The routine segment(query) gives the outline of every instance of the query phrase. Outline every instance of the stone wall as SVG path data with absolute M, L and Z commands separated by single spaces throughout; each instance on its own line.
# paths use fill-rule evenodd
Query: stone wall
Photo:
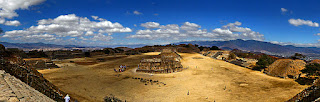
M 7 73 L 3 70 L 0 70 L 0 102 L 18 102 L 16 101 L 25 102 L 55 102 L 55 101 L 43 94 L 26 84 L 20 80 L 11 75 Z
M 180 55 L 179 54 L 174 51 L 176 50 L 168 49 L 163 49 L 163 51 L 159 54 L 157 58 L 149 59 L 144 59 L 140 61 L 139 68 L 135 71 L 139 72 L 154 73 L 169 73 L 182 71 L 183 66 L 181 64 L 180 60 L 182 59 Z
M 22 58 L 14 54 L 7 51 L 1 51 L 0 54 L 0 70 L 3 70 L 13 76 L 20 80 L 26 84 L 32 87 L 38 91 L 49 97 L 54 100 L 59 102 L 63 102 L 64 100 L 63 98 L 66 94 L 50 82 L 44 78 L 42 74 L 40 73 L 35 69 L 27 65 L 22 59 Z

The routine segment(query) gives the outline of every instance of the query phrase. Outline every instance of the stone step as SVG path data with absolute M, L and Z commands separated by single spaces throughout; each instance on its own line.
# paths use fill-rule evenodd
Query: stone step
M 0 71 L 0 102 L 4 101 L 5 102 L 16 102 L 17 100 L 21 102 L 55 102 L 55 101 L 48 97 L 31 87 L 20 80 L 11 75 L 6 73 L 1 70 Z

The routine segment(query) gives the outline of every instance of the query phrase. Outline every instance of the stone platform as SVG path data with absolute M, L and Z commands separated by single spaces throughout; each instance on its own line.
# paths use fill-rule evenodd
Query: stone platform
M 0 102 L 55 102 L 55 101 L 43 94 L 26 84 L 20 80 L 9 74 L 2 70 L 0 70 Z

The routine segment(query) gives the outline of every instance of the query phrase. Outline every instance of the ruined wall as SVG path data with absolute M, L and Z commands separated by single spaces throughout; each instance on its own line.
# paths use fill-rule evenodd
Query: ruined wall
M 222 60 L 228 58 L 230 54 L 230 51 L 220 50 L 212 50 L 208 51 L 202 51 L 201 54 L 205 55 L 203 56 L 208 56 L 213 58 Z
M 183 68 L 180 61 L 181 57 L 178 53 L 175 52 L 175 50 L 169 49 L 164 49 L 159 55 L 157 58 L 151 59 L 145 59 L 140 61 L 139 68 L 138 67 L 137 72 L 157 73 L 166 73 L 177 72 L 182 71 L 182 67 Z
M 19 79 L 25 83 L 30 86 L 49 97 L 54 100 L 59 102 L 63 102 L 64 100 L 63 98 L 66 94 L 50 82 L 44 78 L 42 74 L 40 73 L 35 69 L 29 66 L 25 63 L 24 62 L 21 57 L 15 55 L 9 52 L 5 51 L 1 51 L 0 54 L 0 70 L 3 70 L 13 76 Z
M 25 61 L 27 65 L 32 67 L 36 69 L 40 69 L 55 68 L 59 68 L 56 64 L 49 59 L 45 58 L 29 58 L 25 59 L 22 59 Z
M 1 88 L 0 97 L 0 102 L 39 102 L 55 102 L 55 101 L 43 94 L 26 84 L 20 80 L 2 70 L 0 70 L 0 90 Z
M 312 86 L 309 87 L 304 89 L 304 90 L 294 96 L 285 102 L 319 102 L 320 100 L 320 80 L 318 79 L 314 81 L 312 85 Z

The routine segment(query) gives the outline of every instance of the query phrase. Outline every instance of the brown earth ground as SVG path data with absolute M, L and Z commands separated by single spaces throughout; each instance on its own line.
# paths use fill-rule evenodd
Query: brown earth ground
M 91 65 L 78 65 L 74 63 L 70 63 L 71 60 L 76 62 L 93 61 L 95 57 L 93 58 L 84 58 L 70 59 L 56 62 L 63 68 L 39 70 L 39 72 L 43 73 L 44 77 L 73 97 L 83 102 L 91 102 L 102 101 L 105 96 L 112 94 L 120 99 L 129 101 L 130 102 L 192 102 L 199 101 L 204 102 L 208 101 L 225 102 L 234 102 L 238 101 L 247 102 L 282 102 L 292 97 L 307 87 L 300 85 L 292 79 L 283 79 L 266 75 L 262 73 L 234 65 L 220 60 L 216 60 L 199 54 L 180 53 L 183 58 L 182 60 L 182 64 L 186 69 L 181 72 L 166 74 L 157 74 L 135 73 L 134 69 L 142 58 L 151 58 L 155 55 L 159 54 L 159 52 L 153 52 L 140 55 L 135 55 L 113 59 L 109 57 L 113 56 L 101 56 L 98 58 L 105 57 L 110 59 L 110 60 Z M 137 77 L 147 79 L 157 80 L 166 84 L 167 85 L 153 83 L 152 86 L 150 82 L 146 85 L 137 79 L 132 79 L 132 77 Z M 131 69 L 121 73 L 117 73 L 112 70 L 117 67 L 122 64 L 131 65 Z M 187 94 L 189 90 L 189 96 Z

